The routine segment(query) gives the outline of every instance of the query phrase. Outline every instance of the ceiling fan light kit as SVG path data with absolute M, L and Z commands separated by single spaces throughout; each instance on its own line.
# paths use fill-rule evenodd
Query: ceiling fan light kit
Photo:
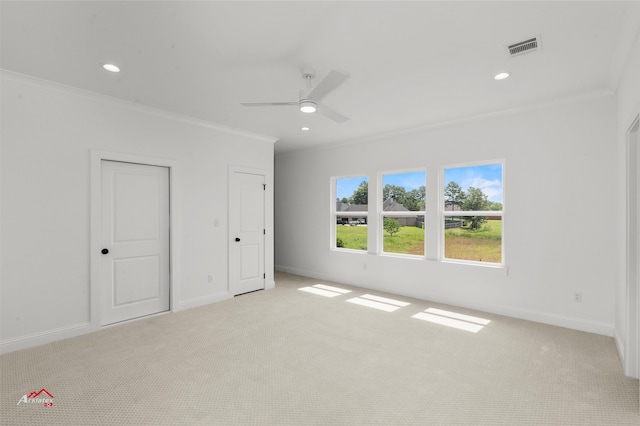
M 300 111 L 304 113 L 312 113 L 316 112 L 317 108 L 317 104 L 315 102 L 307 100 L 303 100 L 299 102 L 300 110 Z

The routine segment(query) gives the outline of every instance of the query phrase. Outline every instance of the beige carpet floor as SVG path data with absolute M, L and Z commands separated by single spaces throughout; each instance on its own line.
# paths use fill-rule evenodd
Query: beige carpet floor
M 280 273 L 276 277 L 276 289 L 247 294 L 234 299 L 178 313 L 157 316 L 105 329 L 99 332 L 0 356 L 0 422 L 4 425 L 521 425 L 640 425 L 637 380 L 624 377 L 612 338 L 453 307 Z M 23 395 L 45 388 L 53 397 L 49 408 L 40 403 L 18 403 Z M 330 290 L 324 296 L 299 289 L 327 291 L 316 284 L 323 284 L 351 291 L 347 294 Z M 472 331 L 452 327 L 466 324 L 476 328 Z

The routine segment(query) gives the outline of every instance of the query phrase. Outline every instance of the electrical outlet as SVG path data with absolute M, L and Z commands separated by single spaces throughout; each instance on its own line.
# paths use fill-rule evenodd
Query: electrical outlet
M 211 283 L 213 282 L 213 275 L 209 274 L 211 275 L 208 275 L 208 282 Z
M 363 269 L 366 270 L 367 268 L 367 263 L 363 263 Z
M 582 293 L 580 292 L 575 292 L 574 295 L 574 302 L 582 302 Z

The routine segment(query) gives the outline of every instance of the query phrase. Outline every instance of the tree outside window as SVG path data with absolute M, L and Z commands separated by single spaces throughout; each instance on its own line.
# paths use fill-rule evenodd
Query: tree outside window
M 409 172 L 382 174 L 382 192 L 380 200 L 382 208 L 381 216 L 382 230 L 382 252 L 387 253 L 424 256 L 425 234 L 425 228 L 424 224 L 426 205 L 426 171 L 411 171 Z
M 334 238 L 335 248 L 341 249 L 366 251 L 368 247 L 367 235 L 368 215 L 368 178 L 360 175 L 359 177 L 341 178 L 335 179 L 335 190 L 336 198 L 335 203 L 335 208 L 333 212 L 334 228 Z
M 503 163 L 497 163 L 445 168 L 444 173 L 444 194 L 442 213 L 444 219 L 443 228 L 444 237 L 442 258 L 450 260 L 503 264 Z

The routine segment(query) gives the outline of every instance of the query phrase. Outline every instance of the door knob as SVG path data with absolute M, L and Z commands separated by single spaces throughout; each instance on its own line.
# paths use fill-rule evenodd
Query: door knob
M 240 242 L 240 238 L 236 237 L 235 240 L 236 242 Z
M 105 255 L 109 253 L 109 250 L 105 248 L 101 250 L 101 252 L 104 256 Z

